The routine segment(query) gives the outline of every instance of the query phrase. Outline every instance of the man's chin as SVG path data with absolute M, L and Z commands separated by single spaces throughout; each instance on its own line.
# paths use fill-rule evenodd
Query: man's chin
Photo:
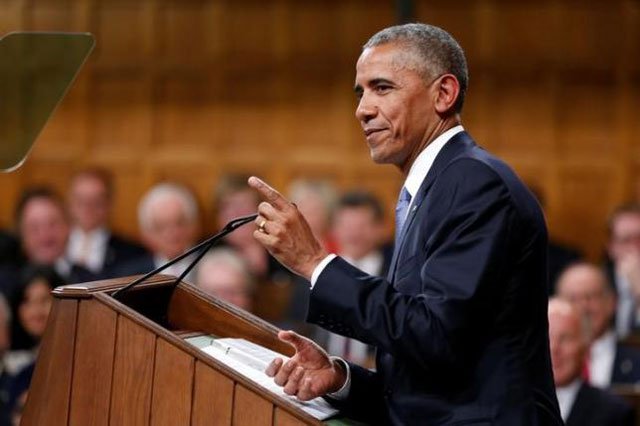
M 370 149 L 370 156 L 373 162 L 377 164 L 388 164 L 392 162 L 388 155 L 384 155 L 384 154 L 380 152 L 378 152 L 374 151 L 376 150 Z

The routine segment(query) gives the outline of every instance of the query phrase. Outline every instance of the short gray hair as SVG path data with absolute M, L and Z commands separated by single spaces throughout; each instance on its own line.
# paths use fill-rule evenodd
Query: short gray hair
M 427 81 L 449 72 L 456 77 L 460 85 L 460 91 L 454 107 L 455 112 L 459 113 L 462 109 L 469 81 L 467 63 L 463 50 L 456 40 L 446 31 L 436 26 L 420 23 L 411 23 L 386 28 L 372 36 L 363 47 L 363 50 L 380 45 L 394 42 L 403 43 L 410 47 L 417 56 L 419 69 L 417 70 L 422 76 Z
M 161 200 L 171 197 L 175 197 L 182 203 L 185 214 L 189 221 L 197 221 L 199 218 L 199 211 L 197 202 L 192 192 L 184 186 L 176 183 L 167 182 L 159 184 L 153 187 L 147 192 L 139 203 L 138 212 L 138 221 L 141 229 L 149 229 L 150 219 L 157 203 Z
M 234 250 L 226 247 L 219 247 L 221 248 L 216 248 L 208 252 L 200 261 L 200 267 L 206 264 L 216 265 L 221 264 L 227 265 L 234 269 L 243 276 L 247 292 L 253 292 L 255 285 L 255 279 L 246 260 Z

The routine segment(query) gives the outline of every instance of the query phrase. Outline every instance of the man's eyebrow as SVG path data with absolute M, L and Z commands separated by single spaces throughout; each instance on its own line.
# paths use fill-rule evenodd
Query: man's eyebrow
M 366 85 L 369 86 L 374 87 L 380 85 L 380 84 L 387 85 L 395 86 L 395 83 L 385 78 L 375 78 L 369 81 L 368 81 Z M 363 92 L 363 88 L 360 84 L 356 84 L 354 88 L 354 93 L 358 94 Z
M 390 85 L 395 85 L 392 81 L 384 78 L 374 78 L 376 79 L 372 79 L 369 83 L 370 86 L 376 86 L 381 84 Z

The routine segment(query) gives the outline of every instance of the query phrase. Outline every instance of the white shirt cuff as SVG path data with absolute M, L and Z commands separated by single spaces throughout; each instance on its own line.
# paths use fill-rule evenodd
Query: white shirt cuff
M 348 363 L 341 358 L 333 356 L 329 358 L 333 361 L 336 361 L 342 364 L 346 372 L 346 379 L 344 384 L 337 392 L 327 394 L 327 396 L 336 400 L 345 400 L 348 396 L 350 391 L 351 383 L 351 376 L 350 369 Z
M 311 288 L 312 290 L 320 275 L 328 264 L 336 257 L 336 254 L 329 254 L 318 264 L 312 273 L 311 280 L 310 279 Z

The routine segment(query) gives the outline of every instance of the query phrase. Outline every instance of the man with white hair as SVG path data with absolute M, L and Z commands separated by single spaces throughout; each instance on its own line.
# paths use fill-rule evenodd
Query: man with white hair
M 198 266 L 195 284 L 206 293 L 236 306 L 247 311 L 251 311 L 252 305 L 252 294 L 255 282 L 253 277 L 245 260 L 233 250 L 228 248 L 218 248 L 213 250 L 203 257 Z
M 138 218 L 140 231 L 143 242 L 151 253 L 137 258 L 128 263 L 119 271 L 121 275 L 141 274 L 151 271 L 184 252 L 196 243 L 200 231 L 199 214 L 199 208 L 193 193 L 185 187 L 176 183 L 161 183 L 150 189 L 140 201 L 138 209 Z M 193 259 L 187 258 L 166 269 L 163 273 L 177 276 L 181 274 Z M 193 271 L 187 275 L 186 279 L 191 280 L 195 278 Z
M 562 418 L 567 426 L 597 426 L 634 425 L 633 410 L 626 402 L 602 390 L 591 386 L 583 381 L 581 377 L 581 372 L 588 346 L 589 336 L 588 324 L 581 316 L 578 310 L 567 301 L 558 298 L 550 300 L 548 312 L 549 328 L 549 335 L 554 381 L 561 412 Z
M 590 384 L 602 388 L 607 388 L 614 384 L 635 384 L 640 383 L 640 352 L 636 349 L 619 343 L 613 319 L 615 314 L 616 304 L 616 295 L 611 287 L 603 270 L 596 266 L 585 262 L 581 262 L 568 267 L 560 276 L 556 285 L 557 295 L 572 304 L 589 322 L 591 330 L 590 342 L 585 373 Z

